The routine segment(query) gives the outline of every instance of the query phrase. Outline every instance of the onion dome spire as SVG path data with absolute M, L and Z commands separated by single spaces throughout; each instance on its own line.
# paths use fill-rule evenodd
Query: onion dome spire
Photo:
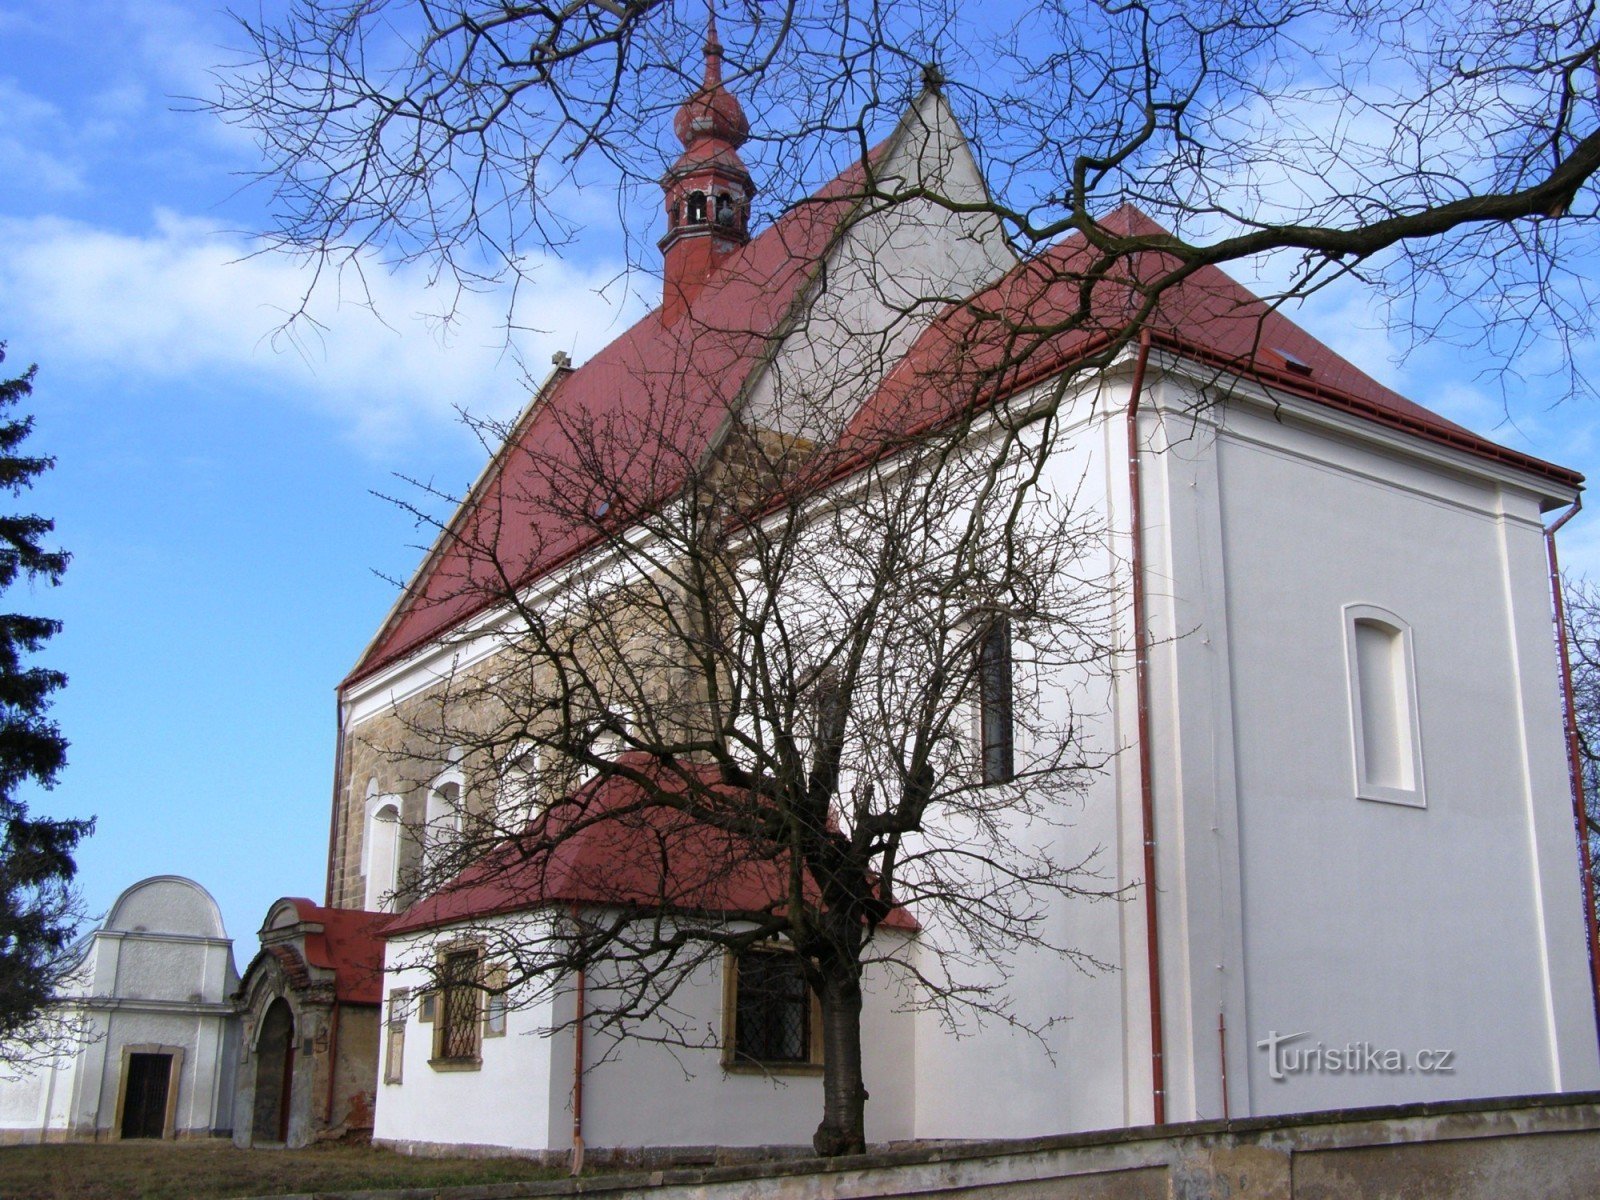
M 707 36 L 704 45 L 704 77 L 700 88 L 685 101 L 674 118 L 674 130 L 686 149 L 702 138 L 710 138 L 725 142 L 735 149 L 748 139 L 749 124 L 737 99 L 726 88 L 722 79 L 723 49 L 718 39 L 713 8 L 708 19 Z
M 674 321 L 717 271 L 725 257 L 748 242 L 750 201 L 756 189 L 737 149 L 748 140 L 750 128 L 742 107 L 722 81 L 723 49 L 719 41 L 713 8 L 708 17 L 702 82 L 677 111 L 672 127 L 685 148 L 662 181 L 666 202 L 667 230 L 661 241 L 665 282 L 663 318 Z

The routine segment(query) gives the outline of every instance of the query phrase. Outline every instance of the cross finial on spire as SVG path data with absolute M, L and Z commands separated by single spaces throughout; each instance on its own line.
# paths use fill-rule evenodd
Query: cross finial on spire
M 708 0 L 708 15 L 704 47 L 705 63 L 705 73 L 704 80 L 705 86 L 721 85 L 721 64 L 723 56 L 723 50 L 718 37 L 715 12 L 715 0 Z

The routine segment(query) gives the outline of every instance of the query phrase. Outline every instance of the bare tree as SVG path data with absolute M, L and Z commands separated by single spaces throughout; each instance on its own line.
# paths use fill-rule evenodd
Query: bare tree
M 1584 796 L 1584 828 L 1581 832 L 1588 842 L 1591 889 L 1600 893 L 1600 598 L 1592 581 L 1584 578 L 1562 580 L 1572 688 L 1572 717 L 1576 731 Z
M 1054 0 L 1021 8 L 923 0 L 884 5 L 831 0 L 773 6 L 742 0 L 721 9 L 731 83 L 756 111 L 756 167 L 767 215 L 869 148 L 935 69 L 983 156 L 993 195 L 980 200 L 935 194 L 938 203 L 989 210 L 1025 254 L 1076 231 L 1112 263 L 1157 247 L 1171 256 L 1159 284 L 1178 282 L 1200 268 L 1283 251 L 1281 297 L 1305 296 L 1346 275 L 1388 286 L 1394 327 L 1484 344 L 1508 364 L 1545 336 L 1563 353 L 1545 370 L 1587 390 L 1570 344 L 1592 331 L 1589 283 L 1600 145 L 1600 18 L 1584 3 L 1351 4 L 1324 0 L 1221 0 L 1197 5 Z M 701 7 L 650 0 L 574 0 L 558 5 L 373 3 L 351 6 L 297 0 L 280 22 L 245 20 L 249 51 L 222 75 L 216 111 L 258 133 L 275 202 L 275 243 L 334 267 L 364 268 L 367 252 L 436 264 L 447 281 L 470 289 L 516 279 L 581 233 L 578 187 L 619 186 L 635 264 L 653 271 L 654 183 L 666 154 L 667 116 L 689 88 L 706 15 Z M 1098 219 L 1125 203 L 1136 203 L 1163 228 L 1135 233 L 1107 231 Z M 902 202 L 926 191 L 914 181 L 884 196 Z
M 1061 414 L 1190 285 L 1215 301 L 1211 267 L 1289 251 L 1279 303 L 1352 275 L 1390 286 L 1402 323 L 1518 349 L 1529 336 L 1587 334 L 1592 307 L 1570 245 L 1594 225 L 1600 25 L 1585 6 L 1371 6 L 1291 0 L 1179 5 L 1043 3 L 998 23 L 989 10 L 937 0 L 878 5 L 826 1 L 723 9 L 728 81 L 755 110 L 756 224 L 845 162 L 857 164 L 829 200 L 868 214 L 934 211 L 1009 242 L 1027 259 L 996 294 L 932 283 L 891 300 L 888 324 L 813 347 L 824 366 L 761 407 L 698 385 L 711 364 L 772 349 L 692 313 L 673 360 L 619 373 L 626 408 L 562 407 L 559 377 L 514 428 L 481 427 L 498 461 L 441 536 L 422 576 L 460 663 L 400 717 L 403 735 L 373 749 L 419 786 L 453 763 L 458 808 L 424 815 L 404 881 L 413 931 L 470 924 L 501 975 L 471 975 L 431 943 L 418 950 L 445 998 L 485 987 L 522 1003 L 603 968 L 591 1018 L 692 1045 L 672 997 L 710 962 L 780 940 L 822 1002 L 826 1081 L 819 1153 L 862 1147 L 861 980 L 869 965 L 893 967 L 915 1004 L 1015 1018 L 1005 984 L 1008 954 L 1030 944 L 1081 958 L 1043 920 L 1053 897 L 1109 895 L 1062 816 L 1112 750 L 1093 736 L 1113 645 L 1114 555 L 1098 508 L 1079 504 L 1059 465 L 1073 458 Z M 251 61 L 226 73 L 216 110 L 259 133 L 279 216 L 275 243 L 334 270 L 422 259 L 462 289 L 513 283 L 509 321 L 536 258 L 578 237 L 577 187 L 615 186 L 626 213 L 669 156 L 665 118 L 689 92 L 705 15 L 657 1 L 331 5 L 300 0 L 280 25 L 246 22 Z M 950 99 L 983 157 L 990 189 L 950 189 L 950 172 L 884 172 L 873 148 L 887 120 L 929 87 Z M 906 373 L 897 357 L 948 303 L 933 330 L 936 352 Z M 893 935 L 907 910 L 931 930 L 914 956 Z M 1072 367 L 1043 393 L 1021 385 Z
M 104 1038 L 104 1029 L 84 1000 L 91 992 L 92 980 L 84 978 L 85 953 L 90 940 L 88 936 L 62 949 L 49 965 L 47 977 L 51 990 L 24 1022 L 15 1024 L 0 1047 L 0 1080 L 15 1080 L 61 1065 L 62 1061 Z M 80 925 L 86 920 L 80 904 L 65 906 L 58 906 L 51 914 Z
M 825 1112 L 813 1142 L 824 1155 L 863 1150 L 862 977 L 870 966 L 888 969 L 903 1002 L 956 1017 L 975 1010 L 1019 1024 L 1006 985 L 1018 947 L 1047 948 L 1092 969 L 1098 964 L 1046 925 L 1054 897 L 1110 897 L 1094 861 L 1098 848 L 1073 838 L 1068 814 L 1111 752 L 1088 731 L 1108 709 L 1116 566 L 1098 509 L 1077 503 L 1050 394 L 925 428 L 927 392 L 888 393 L 821 443 L 735 422 L 707 456 L 685 431 L 704 426 L 695 388 L 666 372 L 623 420 L 543 399 L 544 439 L 494 427 L 484 437 L 526 463 L 500 470 L 466 516 L 440 532 L 454 586 L 429 602 L 471 604 L 493 620 L 458 623 L 447 637 L 460 663 L 403 720 L 404 736 L 385 750 L 394 773 L 420 786 L 453 762 L 461 777 L 462 810 L 417 833 L 434 850 L 415 859 L 403 928 L 468 932 L 497 971 L 491 987 L 518 1004 L 535 1004 L 582 971 L 602 973 L 586 1012 L 591 1024 L 680 1045 L 705 1046 L 707 1031 L 683 1020 L 673 996 L 698 973 L 750 948 L 784 946 L 820 1003 Z M 551 586 L 526 586 L 525 561 L 546 560 L 583 545 L 583 563 Z M 449 970 L 428 938 L 411 948 L 407 965 Z M 969 408 L 963 384 L 945 374 L 952 413 Z M 689 334 L 699 358 L 718 338 L 704 327 Z M 913 951 L 908 910 L 927 931 Z

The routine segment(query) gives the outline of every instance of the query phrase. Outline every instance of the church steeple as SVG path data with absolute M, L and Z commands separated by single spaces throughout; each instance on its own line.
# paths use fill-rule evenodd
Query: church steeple
M 750 201 L 756 190 L 737 150 L 748 138 L 749 124 L 738 101 L 722 82 L 723 49 L 718 40 L 713 8 L 708 20 L 703 83 L 683 104 L 674 118 L 674 129 L 685 150 L 661 181 L 666 196 L 667 230 L 659 244 L 664 256 L 663 318 L 669 322 L 682 315 L 724 256 L 748 242 Z

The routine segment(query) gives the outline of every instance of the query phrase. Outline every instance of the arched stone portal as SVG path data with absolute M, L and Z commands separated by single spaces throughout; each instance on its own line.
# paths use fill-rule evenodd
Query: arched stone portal
M 268 1007 L 262 1020 L 255 1048 L 255 1091 L 252 1120 L 252 1139 L 255 1144 L 287 1142 L 294 1067 L 294 1017 L 286 999 L 278 996 Z
M 375 936 L 375 922 L 384 918 L 367 911 L 323 908 L 301 898 L 284 898 L 273 905 L 260 932 L 262 947 L 246 971 L 234 1001 L 242 1018 L 243 1046 L 235 1092 L 234 1142 L 237 1146 L 276 1145 L 298 1148 L 331 1139 L 370 1138 L 377 1073 L 378 1018 L 383 944 Z

